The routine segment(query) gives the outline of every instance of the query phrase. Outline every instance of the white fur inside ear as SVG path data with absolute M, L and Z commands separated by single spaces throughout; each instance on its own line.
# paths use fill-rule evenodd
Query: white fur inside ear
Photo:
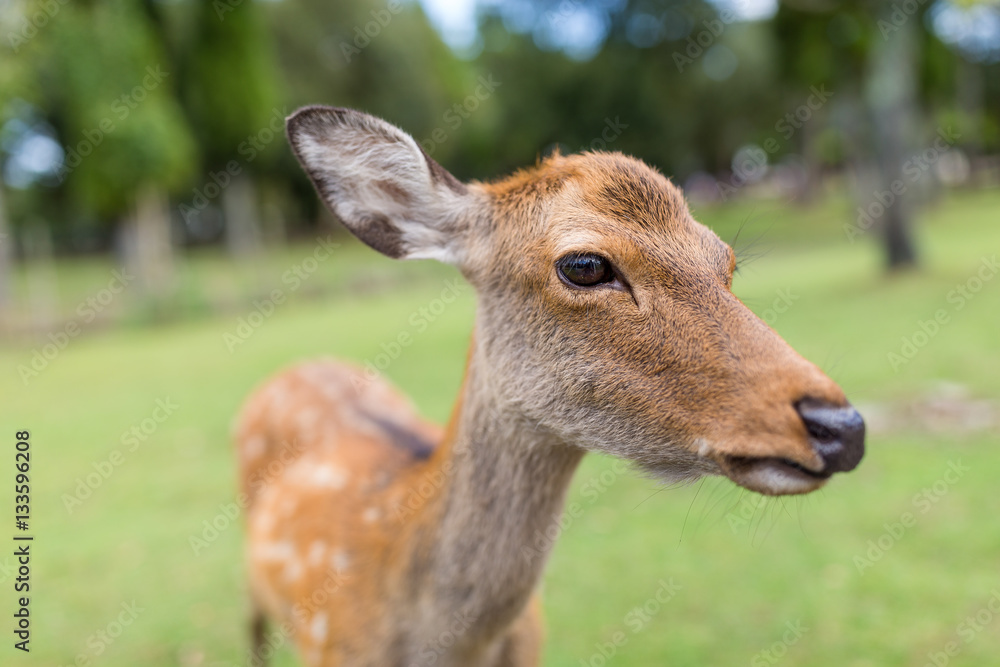
M 314 107 L 299 111 L 288 120 L 289 135 L 296 153 L 323 199 L 351 231 L 367 244 L 389 256 L 400 258 L 428 258 L 454 264 L 460 261 L 459 242 L 463 218 L 470 204 L 470 196 L 465 187 L 424 154 L 412 137 L 389 123 L 356 111 Z
M 421 250 L 415 250 L 408 252 L 404 257 L 408 259 L 431 259 L 447 264 L 458 265 L 460 261 L 459 255 L 451 245 L 446 243 L 441 243 L 441 245 L 434 247 L 426 247 Z

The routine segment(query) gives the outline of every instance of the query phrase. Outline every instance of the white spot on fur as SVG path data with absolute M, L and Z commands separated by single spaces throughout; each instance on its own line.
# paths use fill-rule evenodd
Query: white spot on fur
M 347 474 L 342 468 L 327 464 L 316 467 L 313 471 L 311 477 L 311 481 L 314 485 L 337 490 L 341 489 L 345 486 L 347 479 Z
M 707 440 L 703 438 L 696 439 L 697 450 L 698 456 L 705 458 L 711 453 L 712 449 L 711 445 Z
M 321 643 L 326 639 L 328 632 L 328 627 L 327 616 L 325 612 L 320 612 L 312 617 L 309 629 L 311 638 L 317 643 Z
M 292 559 L 287 562 L 284 571 L 284 577 L 286 581 L 291 582 L 299 580 L 303 573 L 303 567 L 301 561 L 297 559 Z
M 312 544 L 307 558 L 310 565 L 314 566 L 319 564 L 321 561 L 326 548 L 325 543 L 319 540 L 315 540 Z
M 378 508 L 374 507 L 369 507 L 363 512 L 362 517 L 363 521 L 367 523 L 371 523 L 375 521 L 379 518 L 381 513 Z
M 333 552 L 331 562 L 334 568 L 339 572 L 345 571 L 350 566 L 350 558 L 346 552 L 342 549 L 338 549 Z
M 291 559 L 294 553 L 292 542 L 284 541 L 279 542 L 272 542 L 264 544 L 256 548 L 254 553 L 257 558 L 261 560 L 279 561 Z

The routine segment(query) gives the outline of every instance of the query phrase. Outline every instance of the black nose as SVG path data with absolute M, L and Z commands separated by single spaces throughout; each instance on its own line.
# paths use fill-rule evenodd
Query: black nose
M 837 407 L 825 402 L 813 399 L 804 399 L 795 405 L 811 437 L 813 447 L 822 458 L 825 465 L 823 473 L 845 472 L 852 470 L 858 465 L 864 454 L 865 424 L 860 414 L 852 407 Z

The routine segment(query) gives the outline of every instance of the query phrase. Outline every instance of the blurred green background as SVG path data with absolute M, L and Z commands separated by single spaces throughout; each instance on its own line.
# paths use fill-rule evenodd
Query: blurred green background
M 869 451 L 858 470 L 805 497 L 765 500 L 718 478 L 666 490 L 596 455 L 585 460 L 569 496 L 583 510 L 567 520 L 546 575 L 547 665 L 995 665 L 1000 661 L 1000 493 L 1000 267 L 1000 4 L 989 2 L 566 0 L 475 1 L 5 0 L 0 8 L 0 403 L 11 463 L 15 430 L 32 430 L 33 633 L 30 656 L 13 649 L 13 634 L 0 649 L 3 665 L 247 665 L 247 601 L 242 572 L 242 517 L 226 514 L 237 487 L 230 422 L 251 388 L 290 362 L 327 355 L 371 362 L 458 273 L 434 262 L 393 262 L 356 243 L 322 208 L 285 144 L 282 119 L 301 104 L 319 103 L 360 108 L 399 124 L 460 179 L 490 179 L 554 151 L 617 150 L 646 159 L 684 188 L 696 217 L 733 244 L 742 260 L 734 291 L 794 346 L 838 381 L 869 421 Z M 384 371 L 431 419 L 445 420 L 458 389 L 475 308 L 471 289 L 432 321 Z M 0 614 L 14 613 L 15 558 L 5 546 L 0 554 Z M 0 484 L 2 507 L 14 509 L 12 482 Z M 678 588 L 668 603 L 654 602 L 663 581 Z M 286 646 L 275 664 L 298 664 Z

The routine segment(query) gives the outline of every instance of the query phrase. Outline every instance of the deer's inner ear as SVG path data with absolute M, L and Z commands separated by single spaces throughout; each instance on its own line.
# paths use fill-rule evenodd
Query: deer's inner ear
M 468 189 L 422 150 L 410 135 L 383 120 L 353 110 L 328 107 L 308 107 L 298 111 L 287 120 L 288 136 L 294 151 L 324 202 L 355 236 L 374 249 L 392 258 L 432 258 L 455 264 L 460 263 L 461 245 L 458 233 L 474 203 Z

